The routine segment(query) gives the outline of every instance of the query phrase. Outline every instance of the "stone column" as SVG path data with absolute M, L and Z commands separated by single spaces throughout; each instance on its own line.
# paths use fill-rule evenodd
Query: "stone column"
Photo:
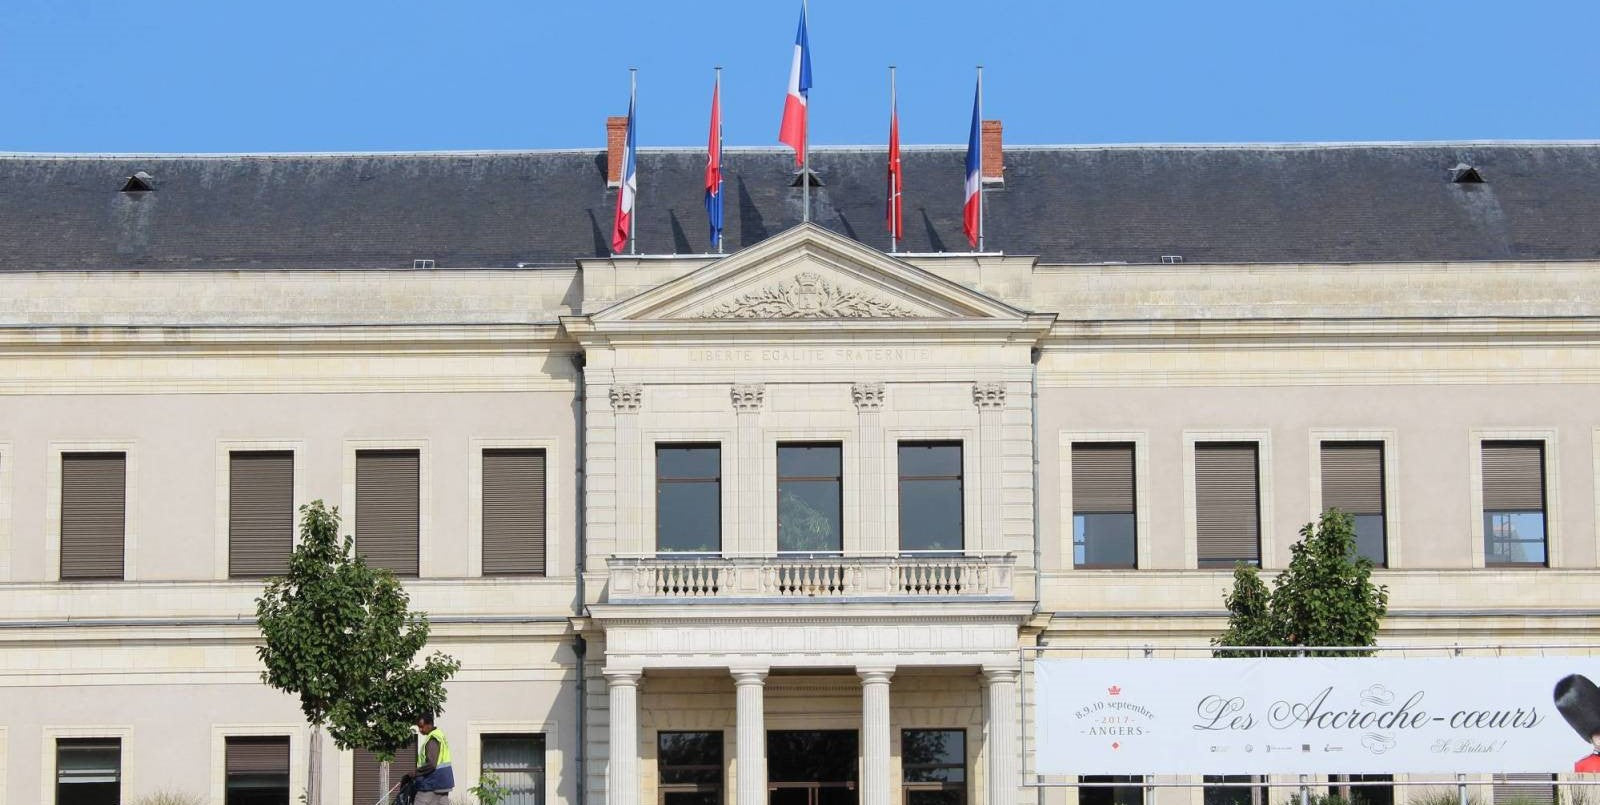
M 861 741 L 862 755 L 861 805 L 890 805 L 890 768 L 891 746 L 890 713 L 890 681 L 893 674 L 893 668 L 857 668 L 862 685 L 863 700 Z
M 1019 716 L 1017 708 L 1019 670 L 1015 668 L 983 668 L 987 697 L 986 719 L 988 766 L 988 805 L 1016 805 L 1020 778 L 1020 746 L 1018 742 Z
M 638 745 L 639 741 L 638 710 L 638 687 L 642 672 L 634 670 L 605 670 L 609 698 L 609 737 L 606 805 L 639 805 Z
M 767 675 L 767 669 L 732 669 L 736 685 L 736 738 L 737 768 L 735 805 L 767 805 L 767 773 L 765 749 L 764 704 L 764 682 Z

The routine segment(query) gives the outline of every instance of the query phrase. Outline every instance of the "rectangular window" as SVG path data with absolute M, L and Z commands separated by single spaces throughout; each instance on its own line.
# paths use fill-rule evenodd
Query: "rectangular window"
M 1142 776 L 1113 775 L 1079 776 L 1079 784 L 1093 784 L 1079 788 L 1079 805 L 1143 805 L 1145 792 Z
M 1134 458 L 1134 444 L 1082 443 L 1072 445 L 1071 462 L 1074 547 L 1074 566 L 1082 568 L 1132 568 L 1136 566 L 1136 549 Z
M 541 449 L 488 449 L 482 453 L 482 551 L 482 571 L 484 575 L 544 575 L 546 571 L 546 452 Z
M 1204 775 L 1203 805 L 1267 805 L 1268 801 L 1267 789 L 1263 786 L 1240 785 L 1261 782 L 1260 778 L 1250 775 Z
M 960 551 L 964 548 L 963 463 L 961 442 L 903 442 L 898 445 L 900 547 L 902 551 Z
M 777 462 L 778 510 L 778 551 L 783 552 L 811 552 L 838 553 L 842 551 L 842 451 L 839 443 L 785 444 L 778 446 Z
M 509 792 L 502 805 L 543 805 L 545 786 L 545 743 L 543 735 L 535 734 L 518 735 L 483 735 L 482 740 L 482 771 L 493 771 L 499 783 Z
M 99 580 L 124 578 L 126 490 L 126 454 L 119 452 L 65 453 L 61 455 L 60 579 L 65 580 Z
M 1330 794 L 1342 797 L 1344 801 L 1353 805 L 1394 805 L 1394 796 L 1393 775 L 1383 774 L 1353 774 L 1351 775 L 1332 775 L 1329 781 L 1335 784 L 1330 787 Z
M 359 450 L 356 454 L 356 489 L 355 536 L 356 548 L 372 566 L 391 570 L 396 576 L 415 577 L 419 575 L 420 518 L 420 451 L 411 450 Z
M 1551 774 L 1529 773 L 1511 773 L 1495 775 L 1492 787 L 1492 801 L 1501 805 L 1552 805 L 1557 801 L 1556 776 Z
M 1202 568 L 1232 567 L 1238 562 L 1254 565 L 1260 564 L 1258 464 L 1258 445 L 1253 442 L 1239 443 L 1199 443 L 1195 445 L 1195 490 L 1198 566 Z
M 1545 565 L 1547 559 L 1546 542 L 1544 456 L 1544 443 L 1537 441 L 1484 441 L 1481 448 L 1482 464 L 1483 524 L 1485 543 L 1485 560 L 1487 565 Z
M 950 730 L 908 729 L 902 731 L 901 757 L 902 761 L 904 799 L 905 805 L 965 805 L 967 798 L 966 738 L 964 730 Z
M 290 805 L 290 743 L 288 737 L 229 737 L 225 739 L 226 805 Z
M 658 552 L 719 553 L 721 549 L 721 521 L 720 444 L 658 444 L 656 451 L 657 503 L 656 542 Z
M 721 805 L 723 798 L 724 764 L 723 757 L 724 734 L 716 731 L 665 731 L 657 733 L 657 751 L 660 799 L 660 805 Z
M 120 739 L 68 739 L 62 738 L 56 742 L 56 805 L 116 805 L 121 801 L 120 760 Z
M 229 454 L 229 578 L 258 578 L 286 574 L 293 547 L 295 516 L 293 501 L 293 451 L 234 451 Z
M 1328 441 L 1321 444 L 1321 474 L 1323 510 L 1338 509 L 1352 516 L 1356 528 L 1357 555 L 1370 559 L 1376 567 L 1386 566 L 1386 536 L 1384 460 L 1384 448 L 1382 442 L 1340 442 Z
M 368 804 L 378 802 L 383 791 L 379 790 L 380 762 L 376 753 L 361 749 L 352 750 L 353 761 L 352 780 L 352 798 L 354 803 Z M 402 776 L 415 770 L 416 744 L 413 740 L 394 752 L 395 758 L 390 765 L 390 788 L 399 783 Z

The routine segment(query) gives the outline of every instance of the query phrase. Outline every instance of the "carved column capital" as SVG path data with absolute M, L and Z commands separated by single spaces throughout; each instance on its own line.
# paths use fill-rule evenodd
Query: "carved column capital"
M 643 387 L 636 384 L 618 384 L 612 386 L 609 391 L 609 400 L 614 411 L 620 413 L 633 413 L 638 411 L 642 405 L 643 399 Z
M 852 399 L 859 412 L 868 412 L 877 411 L 882 408 L 885 397 L 885 384 L 881 382 L 856 383 L 851 386 Z
M 731 396 L 734 408 L 739 412 L 755 412 L 761 410 L 764 403 L 765 385 L 759 384 L 734 384 L 731 388 Z
M 1004 383 L 986 382 L 975 382 L 972 387 L 974 404 L 979 408 L 1004 408 L 1006 399 L 1006 389 Z

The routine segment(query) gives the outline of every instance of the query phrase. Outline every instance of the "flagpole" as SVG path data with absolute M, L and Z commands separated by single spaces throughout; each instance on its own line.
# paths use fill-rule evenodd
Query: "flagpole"
M 636 132 L 631 130 L 636 124 L 636 84 L 637 68 L 630 67 L 630 111 L 635 112 L 629 122 L 630 130 L 627 134 L 636 150 L 631 155 L 637 167 L 638 156 L 636 151 L 637 141 Z M 638 216 L 638 207 L 637 190 L 635 190 L 634 208 L 629 214 L 629 255 L 637 255 L 636 230 L 636 220 Z M 626 183 L 627 177 L 623 177 Z
M 890 198 L 890 221 L 889 225 L 891 240 L 891 254 L 898 251 L 897 229 L 896 224 L 899 219 L 899 206 L 901 202 L 896 181 L 899 177 L 897 173 L 891 173 L 889 188 Z M 890 65 L 889 70 L 891 97 L 891 127 L 896 126 L 896 69 L 894 65 Z
M 724 138 L 723 137 L 723 123 L 720 102 L 720 90 L 722 74 L 722 67 L 718 65 L 715 69 L 715 89 L 718 105 L 717 133 L 718 155 L 718 174 L 717 197 L 725 213 L 725 197 L 723 193 L 724 180 L 722 175 Z M 724 253 L 724 236 L 720 220 L 717 232 L 716 250 L 718 254 Z
M 812 116 L 810 108 L 809 95 L 807 90 L 806 99 L 806 108 L 803 126 L 803 152 L 801 178 L 803 193 L 803 223 L 809 223 L 811 214 L 810 195 L 810 182 L 809 159 L 811 155 L 809 145 L 809 121 Z M 802 12 L 808 41 L 809 37 L 809 17 L 807 0 L 802 0 Z M 809 47 L 809 41 L 805 44 Z
M 978 147 L 979 169 L 979 184 L 977 197 L 979 210 L 977 252 L 984 252 L 985 223 L 986 211 L 984 179 L 982 125 L 982 104 L 983 70 L 982 65 L 977 65 L 977 100 L 979 124 L 979 140 Z

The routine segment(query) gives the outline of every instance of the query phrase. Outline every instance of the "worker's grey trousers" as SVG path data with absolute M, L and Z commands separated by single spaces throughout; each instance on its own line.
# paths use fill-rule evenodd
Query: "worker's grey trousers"
M 450 791 L 435 791 L 417 792 L 414 799 L 414 805 L 449 805 L 450 799 Z

